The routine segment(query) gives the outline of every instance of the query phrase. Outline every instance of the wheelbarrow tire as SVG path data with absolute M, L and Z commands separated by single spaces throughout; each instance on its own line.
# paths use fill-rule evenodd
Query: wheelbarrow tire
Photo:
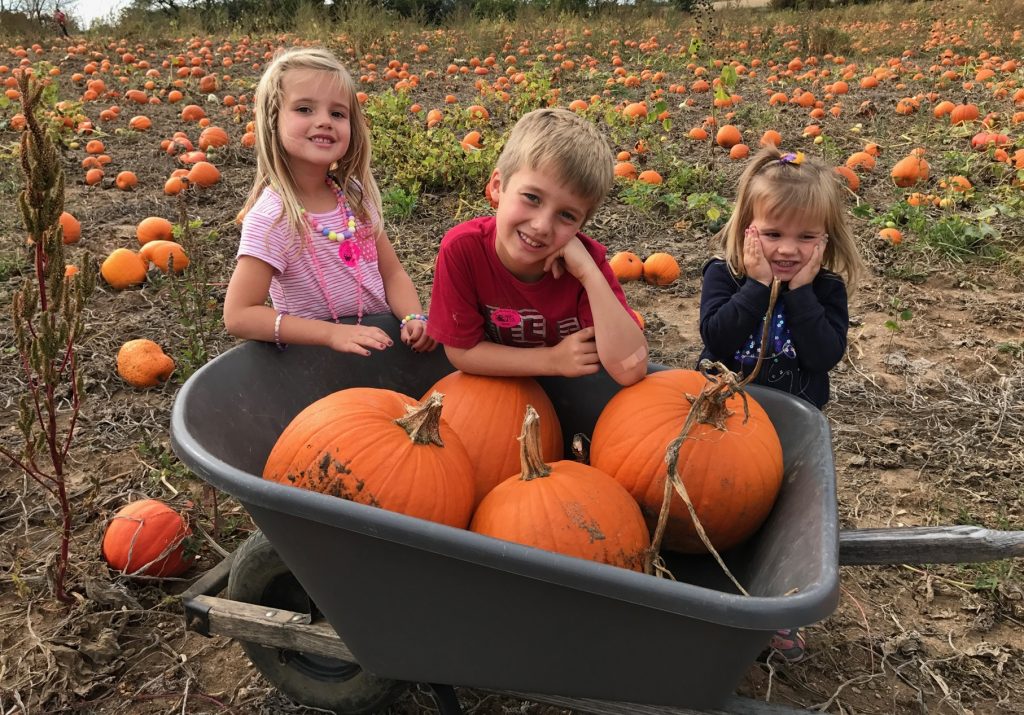
M 267 680 L 280 691 L 299 703 L 335 712 L 341 715 L 358 715 L 378 712 L 400 696 L 408 686 L 406 682 L 380 678 L 362 669 L 357 663 L 252 643 L 240 640 L 242 649 Z M 302 587 L 281 560 L 276 551 L 262 532 L 257 531 L 237 549 L 226 589 L 231 600 L 302 612 L 315 607 Z

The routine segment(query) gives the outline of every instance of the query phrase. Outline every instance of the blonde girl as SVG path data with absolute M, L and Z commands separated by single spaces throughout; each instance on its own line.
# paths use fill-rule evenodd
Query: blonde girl
M 700 311 L 700 331 L 704 346 L 701 358 L 721 362 L 736 373 L 749 374 L 757 359 L 773 278 L 781 280 L 781 292 L 771 318 L 765 360 L 754 382 L 791 393 L 821 408 L 829 401 L 829 372 L 845 354 L 848 328 L 847 286 L 854 288 L 864 269 L 845 218 L 845 187 L 832 167 L 799 153 L 785 153 L 770 145 L 752 159 L 740 178 L 734 212 L 717 237 L 725 257 L 710 260 L 704 267 Z M 774 636 L 771 646 L 790 662 L 804 657 L 804 639 L 799 629 L 783 629 Z
M 426 319 L 414 285 L 401 264 L 382 227 L 380 194 L 370 170 L 370 137 L 350 74 L 330 52 L 317 48 L 299 48 L 281 51 L 265 70 L 254 95 L 257 168 L 254 184 L 240 213 L 242 228 L 237 263 L 228 288 L 223 315 L 228 331 L 237 337 L 275 342 L 280 348 L 289 343 L 323 345 L 338 351 L 365 355 L 390 347 L 392 341 L 382 329 L 361 325 L 363 315 L 389 312 L 401 319 L 401 340 L 416 351 L 432 350 L 436 343 L 426 335 Z M 355 325 L 338 323 L 341 318 L 355 316 Z M 265 305 L 268 294 L 274 307 Z

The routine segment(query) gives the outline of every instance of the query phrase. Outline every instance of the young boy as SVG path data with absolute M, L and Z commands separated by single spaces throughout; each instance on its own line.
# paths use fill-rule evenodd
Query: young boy
M 543 108 L 524 115 L 514 127 L 488 183 L 492 200 L 497 201 L 496 216 L 473 219 L 454 227 L 443 237 L 436 263 L 427 334 L 444 345 L 448 359 L 457 368 L 468 373 L 509 376 L 561 375 L 570 377 L 596 373 L 602 365 L 615 381 L 626 386 L 641 380 L 647 369 L 647 343 L 606 258 L 606 248 L 579 231 L 609 192 L 613 182 L 613 158 L 608 145 L 594 125 L 565 109 Z

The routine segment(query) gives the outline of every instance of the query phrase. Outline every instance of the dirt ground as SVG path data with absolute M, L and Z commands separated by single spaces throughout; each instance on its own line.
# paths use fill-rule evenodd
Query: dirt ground
M 69 477 L 76 518 L 69 582 L 77 602 L 67 610 L 48 597 L 46 585 L 57 540 L 54 505 L 30 481 L 5 465 L 0 473 L 0 713 L 311 713 L 273 690 L 231 639 L 202 637 L 185 630 L 177 595 L 254 529 L 243 509 L 221 496 L 214 529 L 214 495 L 172 458 L 168 437 L 169 411 L 180 381 L 149 391 L 133 391 L 117 378 L 113 362 L 121 342 L 144 336 L 171 347 L 183 344 L 185 328 L 176 320 L 166 282 L 153 275 L 147 285 L 120 293 L 100 286 L 88 308 L 88 335 L 81 354 L 86 395 Z M 833 433 L 841 528 L 957 524 L 1024 530 L 1024 280 L 997 262 L 939 260 L 927 252 L 873 241 L 873 230 L 860 221 L 855 228 L 871 274 L 852 299 L 848 356 L 833 372 L 834 398 L 826 412 Z M 800 664 L 753 663 L 738 692 L 770 702 L 845 715 L 924 713 L 1008 715 L 1024 712 L 1024 591 L 1017 561 L 984 564 L 843 567 L 840 605 L 831 617 L 807 629 L 809 658 Z M 715 252 L 704 229 L 641 213 L 613 198 L 603 207 L 587 230 L 612 250 L 667 251 L 681 258 L 682 276 L 668 288 L 631 283 L 624 286 L 631 303 L 644 317 L 653 360 L 672 366 L 692 367 L 699 351 L 697 317 L 701 265 Z M 187 512 L 205 533 L 196 567 L 180 580 L 128 580 L 110 572 L 98 553 L 105 520 L 124 503 L 142 497 L 159 497 Z M 155 189 L 138 190 L 129 200 L 109 186 L 85 187 L 78 178 L 82 151 L 62 150 L 69 181 L 67 204 L 83 222 L 83 239 L 68 255 L 100 255 L 135 242 L 135 225 L 148 214 L 174 217 L 175 204 Z M 225 179 L 215 190 L 190 199 L 189 212 L 219 233 L 211 244 L 209 298 L 220 306 L 239 232 L 232 219 L 249 187 L 254 163 L 250 153 L 233 147 L 217 156 Z M 482 199 L 468 208 L 452 197 L 423 197 L 412 221 L 389 223 L 389 232 L 423 296 L 428 295 L 431 260 L 440 236 L 460 212 L 486 210 Z M 5 444 L 16 444 L 14 398 L 25 390 L 6 310 L 0 324 L 2 435 Z M 119 135 L 117 162 L 131 161 L 143 187 L 161 187 L 172 164 L 154 141 Z M 552 715 L 569 711 L 468 689 L 457 691 L 467 713 L 526 713 Z M 392 715 L 432 712 L 434 707 L 426 691 L 414 687 L 385 713 Z M 16 271 L 0 285 L 0 302 L 6 304 L 25 277 Z M 0 235 L 21 235 L 14 212 L 0 214 Z M 157 126 L 171 126 L 176 110 L 166 106 L 148 112 Z M 213 332 L 213 355 L 235 344 L 219 327 Z

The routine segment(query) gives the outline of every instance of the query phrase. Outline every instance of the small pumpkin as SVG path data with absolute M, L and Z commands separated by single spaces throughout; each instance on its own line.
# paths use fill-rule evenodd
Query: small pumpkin
M 136 228 L 136 237 L 141 246 L 151 241 L 160 240 L 173 240 L 173 224 L 168 220 L 162 217 L 150 216 L 140 221 Z
M 897 229 L 888 227 L 882 229 L 878 232 L 879 237 L 887 241 L 893 245 L 899 245 L 902 241 L 902 233 Z
M 472 511 L 474 490 L 473 464 L 454 430 L 441 418 L 442 395 L 436 392 L 420 405 L 412 398 L 391 390 L 356 386 L 330 394 L 308 406 L 292 420 L 275 443 L 264 468 L 263 478 L 460 528 L 467 528 Z
M 120 171 L 115 178 L 115 184 L 117 188 L 123 191 L 129 191 L 135 189 L 138 184 L 138 179 L 136 174 L 131 171 Z
M 197 121 L 207 115 L 201 106 L 192 104 L 194 105 L 188 105 L 184 107 L 181 113 L 181 119 L 186 122 Z
M 193 561 L 185 557 L 185 541 L 191 534 L 187 519 L 158 499 L 145 499 L 128 504 L 115 513 L 106 527 L 101 548 L 103 557 L 111 567 L 127 575 L 142 575 L 164 577 L 178 576 L 188 570 Z
M 742 395 L 729 396 L 721 413 L 701 415 L 680 447 L 677 470 L 711 543 L 719 550 L 726 550 L 744 541 L 760 526 L 771 511 L 782 483 L 783 467 L 782 451 L 778 436 L 764 409 L 748 394 L 746 398 L 750 416 L 746 420 Z M 653 531 L 663 501 L 667 469 L 665 458 L 669 444 L 677 438 L 689 415 L 692 397 L 701 393 L 708 379 L 698 371 L 677 369 L 652 373 L 637 383 L 619 391 L 602 410 L 593 433 L 590 456 L 591 465 L 615 478 L 638 502 Z M 704 553 L 706 548 L 696 532 L 688 511 L 679 500 L 672 501 L 664 543 L 666 549 L 686 553 Z
M 100 272 L 105 281 L 113 288 L 120 290 L 143 283 L 146 277 L 147 264 L 137 253 L 125 248 L 118 248 L 111 252 L 101 265 Z
M 675 282 L 680 274 L 680 268 L 678 262 L 672 255 L 662 252 L 656 252 L 647 257 L 643 264 L 643 278 L 650 284 L 661 286 L 666 286 Z
M 869 171 L 873 170 L 876 164 L 876 159 L 874 155 L 866 151 L 858 151 L 851 154 L 845 162 L 845 167 L 851 170 L 863 169 Z
M 173 268 L 174 273 L 179 274 L 187 268 L 190 262 L 188 256 L 180 245 L 174 241 L 164 240 L 148 241 L 140 250 L 139 255 L 144 261 L 151 262 L 163 273 L 167 273 Z
M 63 211 L 59 218 L 59 223 L 63 230 L 62 237 L 63 244 L 73 244 L 79 242 L 81 235 L 81 222 L 69 212 Z
M 220 171 L 212 164 L 206 161 L 196 161 L 188 173 L 188 179 L 191 184 L 206 188 L 212 186 L 220 181 L 221 177 Z
M 484 499 L 476 510 L 470 528 L 474 532 L 504 540 L 638 571 L 643 570 L 650 541 L 648 529 L 637 503 L 618 482 L 598 469 L 572 460 L 561 460 L 547 465 L 541 455 L 541 420 L 536 410 L 528 406 L 520 437 L 520 473 L 501 482 Z
M 219 127 L 215 126 L 208 126 L 200 133 L 198 141 L 200 150 L 205 151 L 211 148 L 215 148 L 224 146 L 228 144 L 230 140 L 226 131 Z
M 516 437 L 527 405 L 534 405 L 541 417 L 543 426 L 541 437 L 543 458 L 557 461 L 563 457 L 563 437 L 554 405 L 536 380 L 530 377 L 503 377 L 483 376 L 455 371 L 437 381 L 426 393 L 425 398 L 436 391 L 445 395 L 442 417 L 458 436 L 466 450 L 473 465 L 475 482 L 474 505 L 478 504 L 492 488 L 517 470 L 520 464 L 520 450 Z
M 614 274 L 620 283 L 637 280 L 643 276 L 643 262 L 635 253 L 628 251 L 616 252 L 608 262 Z
M 175 364 L 172 358 L 164 353 L 161 347 L 153 341 L 148 339 L 136 339 L 125 342 L 118 351 L 117 362 L 117 372 L 127 382 L 137 388 L 146 388 L 155 386 L 167 380 L 174 372 Z
M 895 164 L 891 172 L 891 176 L 896 186 L 903 188 L 909 187 L 921 181 L 927 180 L 929 175 L 929 164 L 919 153 L 915 152 L 905 157 Z
M 727 124 L 720 127 L 716 134 L 716 143 L 723 148 L 729 149 L 733 146 L 742 142 L 742 136 L 740 131 L 735 125 Z
M 950 121 L 952 125 L 956 125 L 968 123 L 978 119 L 980 112 L 979 108 L 974 104 L 958 104 L 949 113 Z
M 614 166 L 613 172 L 615 177 L 617 177 L 629 180 L 636 180 L 638 176 L 638 173 L 635 165 L 630 161 L 619 161 Z
M 856 173 L 853 170 L 846 166 L 835 166 L 835 172 L 842 178 L 849 190 L 855 193 L 860 189 L 860 180 Z

